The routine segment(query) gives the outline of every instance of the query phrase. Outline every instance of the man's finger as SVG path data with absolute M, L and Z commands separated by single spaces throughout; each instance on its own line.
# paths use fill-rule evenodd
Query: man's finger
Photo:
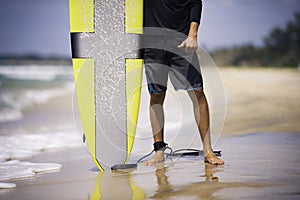
M 178 47 L 179 48 L 183 48 L 185 45 L 183 41 Z
M 186 47 L 185 50 L 185 51 L 188 55 L 190 52 L 190 47 Z
M 189 51 L 189 47 L 187 45 L 185 48 L 185 51 L 188 55 Z

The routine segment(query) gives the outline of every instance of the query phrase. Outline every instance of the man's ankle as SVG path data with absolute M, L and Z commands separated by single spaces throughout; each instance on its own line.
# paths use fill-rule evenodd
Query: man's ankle
M 209 154 L 213 153 L 213 150 L 210 148 L 206 149 L 204 149 L 203 153 L 204 151 L 204 156 L 208 156 Z

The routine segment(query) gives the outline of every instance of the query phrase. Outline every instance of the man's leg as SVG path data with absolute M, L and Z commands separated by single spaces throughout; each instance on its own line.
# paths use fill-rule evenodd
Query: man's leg
M 160 93 L 162 94 L 151 94 L 150 101 L 150 105 L 149 109 L 150 113 L 150 120 L 152 128 L 154 142 L 163 142 L 164 140 L 164 114 L 163 105 L 165 97 L 165 93 Z M 164 160 L 164 151 L 162 150 L 158 150 L 157 152 L 156 150 L 154 157 L 153 157 L 149 160 L 143 163 L 146 165 L 152 165 L 156 163 L 160 162 Z
M 201 90 L 196 90 L 192 91 L 188 91 L 188 93 L 193 103 L 195 117 L 198 128 L 203 145 L 204 154 L 204 158 L 205 162 L 216 165 L 220 165 L 224 164 L 224 161 L 218 158 L 217 157 L 213 152 L 211 145 L 210 129 L 209 128 L 210 124 L 209 119 L 209 110 L 207 101 L 204 92 Z

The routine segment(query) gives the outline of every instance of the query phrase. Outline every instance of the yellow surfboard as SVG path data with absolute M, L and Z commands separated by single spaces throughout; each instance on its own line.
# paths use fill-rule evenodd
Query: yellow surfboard
M 139 108 L 143 60 L 139 59 L 140 36 L 143 31 L 143 0 L 69 0 L 70 14 L 70 26 L 72 50 L 72 57 L 77 100 L 83 132 L 89 152 L 98 167 L 101 171 L 106 170 L 116 164 L 126 163 L 130 155 L 134 141 Z

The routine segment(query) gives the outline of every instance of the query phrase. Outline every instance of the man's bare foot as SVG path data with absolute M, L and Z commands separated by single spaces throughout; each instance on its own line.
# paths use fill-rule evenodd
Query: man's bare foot
M 205 154 L 204 158 L 204 162 L 207 163 L 214 165 L 224 165 L 224 161 L 220 159 L 211 151 L 209 153 Z
M 143 165 L 147 166 L 151 166 L 163 161 L 164 161 L 164 151 L 159 150 L 157 151 L 156 151 L 154 156 L 149 160 L 142 163 Z

